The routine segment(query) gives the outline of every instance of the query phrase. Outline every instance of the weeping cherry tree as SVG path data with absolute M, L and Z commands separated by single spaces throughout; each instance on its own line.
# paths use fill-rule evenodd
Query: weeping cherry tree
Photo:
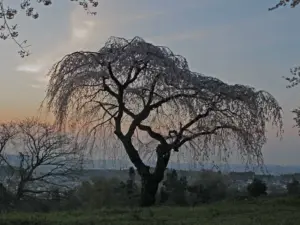
M 237 84 L 229 85 L 215 78 L 210 77 L 191 71 L 185 58 L 179 55 L 175 55 L 170 49 L 148 43 L 138 37 L 128 40 L 112 36 L 98 52 L 85 51 L 75 52 L 66 56 L 54 65 L 49 74 L 50 79 L 45 100 L 48 110 L 54 114 L 58 125 L 65 127 L 75 123 L 80 127 L 79 132 L 86 136 L 101 135 L 111 129 L 115 137 L 119 140 L 142 179 L 141 200 L 141 206 L 150 206 L 154 204 L 159 183 L 163 180 L 165 170 L 173 152 L 184 151 L 192 151 L 195 158 L 207 159 L 217 152 L 227 155 L 236 150 L 244 158 L 262 164 L 263 160 L 261 149 L 266 142 L 266 127 L 269 122 L 281 132 L 282 126 L 282 118 L 281 109 L 274 97 L 265 91 L 257 91 L 253 88 Z M 145 136 L 138 138 L 152 140 L 156 145 L 151 149 L 156 155 L 156 164 L 153 169 L 148 166 L 140 153 L 141 147 L 136 142 L 139 132 L 143 132 Z

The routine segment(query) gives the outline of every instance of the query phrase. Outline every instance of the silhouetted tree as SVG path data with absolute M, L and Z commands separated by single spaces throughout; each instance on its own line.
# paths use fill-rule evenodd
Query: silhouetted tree
M 53 126 L 46 123 L 40 122 L 37 119 L 33 118 L 17 122 L 13 122 L 8 124 L 0 124 L 1 131 L 0 134 L 0 142 L 2 143 L 9 138 L 2 147 L 0 154 L 1 165 L 11 169 L 12 173 L 5 176 L 7 184 L 15 196 L 16 202 L 26 197 L 43 196 L 47 195 L 58 188 L 63 189 L 70 188 L 69 182 L 77 178 L 82 168 L 82 164 L 83 156 L 78 144 L 73 136 L 65 133 L 60 132 Z M 14 159 L 9 159 L 14 155 Z
M 267 194 L 266 190 L 267 192 L 267 187 L 265 183 L 261 180 L 256 178 L 254 178 L 251 184 L 248 185 L 247 190 L 250 196 L 254 197 L 258 197 L 262 195 L 266 195 Z
M 108 134 L 110 128 L 123 145 L 126 152 L 142 178 L 141 206 L 149 206 L 154 204 L 158 185 L 163 179 L 172 151 L 176 152 L 180 150 L 193 149 L 195 155 L 203 156 L 202 160 L 219 151 L 226 150 L 226 155 L 230 154 L 229 149 L 239 149 L 242 156 L 259 163 L 263 163 L 261 149 L 266 140 L 265 134 L 266 123 L 271 121 L 281 132 L 282 122 L 281 109 L 274 97 L 265 91 L 257 91 L 253 88 L 237 84 L 229 85 L 215 78 L 209 77 L 191 71 L 185 58 L 175 54 L 169 49 L 151 44 L 138 37 L 131 40 L 113 37 L 97 52 L 82 51 L 70 54 L 54 65 L 49 74 L 50 78 L 45 101 L 49 110 L 54 113 L 57 123 L 63 127 L 70 125 L 75 129 L 78 123 L 78 131 L 84 136 L 93 138 L 102 133 Z M 153 172 L 141 157 L 137 148 L 144 142 L 149 140 L 156 146 L 151 147 L 156 153 L 156 164 Z M 143 139 L 137 134 L 143 131 Z M 139 138 L 139 145 L 135 142 Z
M 11 2 L 11 0 L 0 0 L 0 19 L 2 19 L 2 23 L 0 26 L 0 37 L 2 40 L 6 40 L 10 38 L 16 43 L 19 48 L 18 52 L 22 58 L 29 55 L 27 40 L 21 42 L 17 40 L 19 33 L 17 29 L 18 28 L 17 24 L 10 25 L 10 23 L 16 16 L 20 11 L 24 12 L 26 16 L 35 19 L 39 18 L 39 13 L 35 9 L 35 5 L 33 1 L 27 0 L 21 0 L 19 9 L 14 6 Z M 90 14 L 94 15 L 97 13 L 90 10 L 91 7 L 98 7 L 98 0 L 68 0 L 71 2 L 75 2 L 81 6 L 85 10 Z M 48 6 L 52 4 L 52 0 L 36 0 L 36 4 L 43 4 L 44 6 Z

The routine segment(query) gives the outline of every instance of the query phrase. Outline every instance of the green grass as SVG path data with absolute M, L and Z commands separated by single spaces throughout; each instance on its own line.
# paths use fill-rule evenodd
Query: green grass
M 147 209 L 131 209 L 125 208 L 105 209 L 94 211 L 79 211 L 67 212 L 47 213 L 37 213 L 33 214 L 25 213 L 14 213 L 4 214 L 0 216 L 0 225 L 7 225 L 74 225 L 123 225 L 127 224 L 134 225 L 145 225 L 149 224 L 166 225 L 172 224 L 201 225 L 290 225 L 300 225 L 300 199 L 284 198 L 277 198 L 275 199 L 263 199 L 251 201 L 230 202 L 226 201 L 214 204 L 192 208 L 168 207 L 158 207 Z

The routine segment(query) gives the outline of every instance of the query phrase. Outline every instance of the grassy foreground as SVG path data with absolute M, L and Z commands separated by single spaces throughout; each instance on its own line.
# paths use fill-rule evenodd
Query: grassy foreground
M 68 212 L 46 213 L 37 213 L 33 214 L 25 213 L 14 213 L 4 214 L 0 216 L 0 224 L 3 225 L 73 225 L 122 225 L 129 224 L 134 225 L 138 224 L 143 225 L 151 224 L 164 225 L 172 224 L 201 225 L 291 225 L 300 225 L 300 199 L 282 198 L 276 199 L 266 199 L 246 201 L 232 202 L 228 201 L 205 206 L 201 206 L 193 208 L 167 207 L 157 207 L 149 209 L 106 209 L 95 211 L 78 211 Z

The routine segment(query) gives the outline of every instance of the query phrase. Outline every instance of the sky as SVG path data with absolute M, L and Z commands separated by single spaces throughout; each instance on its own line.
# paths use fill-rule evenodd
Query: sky
M 37 7 L 41 17 L 37 20 L 26 18 L 21 12 L 14 21 L 19 23 L 20 40 L 27 39 L 30 46 L 31 55 L 24 59 L 20 58 L 17 53 L 17 46 L 10 40 L 0 41 L 0 121 L 4 121 L 36 115 L 39 106 L 45 95 L 45 90 L 47 83 L 47 72 L 51 66 L 65 55 L 74 51 L 83 50 L 99 50 L 110 36 L 126 37 L 130 39 L 138 35 L 149 42 L 159 45 L 167 46 L 175 53 L 186 57 L 192 70 L 215 77 L 232 84 L 237 83 L 244 84 L 268 91 L 278 100 L 284 111 L 284 128 L 285 132 L 282 140 L 276 137 L 275 132 L 269 130 L 268 142 L 263 149 L 266 163 L 285 165 L 300 165 L 300 139 L 292 119 L 291 109 L 300 104 L 299 97 L 300 92 L 299 88 L 285 89 L 286 83 L 282 76 L 289 76 L 289 69 L 293 66 L 300 64 L 300 31 L 299 27 L 300 7 L 293 9 L 286 7 L 271 12 L 267 9 L 275 4 L 278 0 L 213 0 L 150 0 L 100 0 L 96 16 L 87 15 L 82 8 L 69 1 L 56 1 L 49 7 Z M 15 5 L 18 1 L 8 1 Z

